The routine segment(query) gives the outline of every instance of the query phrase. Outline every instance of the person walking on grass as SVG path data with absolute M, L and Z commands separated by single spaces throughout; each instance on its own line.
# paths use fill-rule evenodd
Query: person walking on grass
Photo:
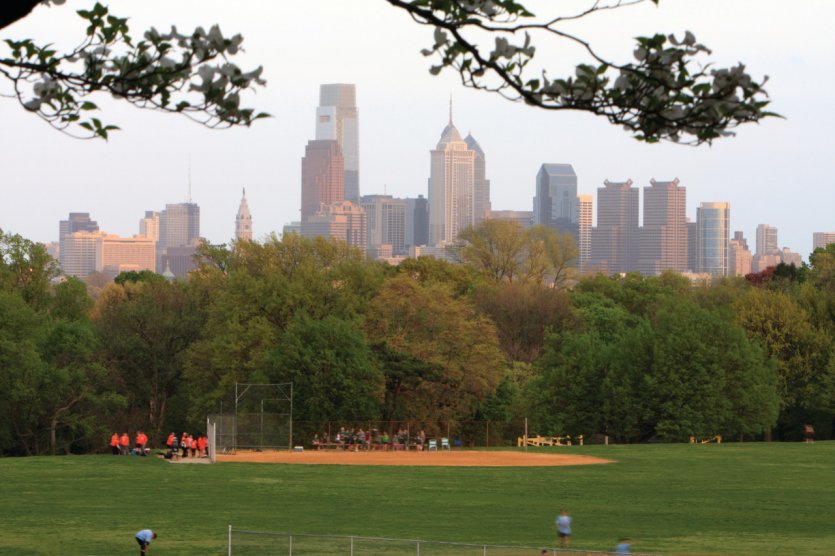
M 144 556 L 148 554 L 150 550 L 150 546 L 151 541 L 157 538 L 157 534 L 149 529 L 145 529 L 136 533 L 135 537 L 140 547 L 140 555 Z
M 570 546 L 571 528 L 571 524 L 572 520 L 567 511 L 563 509 L 555 520 L 560 546 L 564 548 Z

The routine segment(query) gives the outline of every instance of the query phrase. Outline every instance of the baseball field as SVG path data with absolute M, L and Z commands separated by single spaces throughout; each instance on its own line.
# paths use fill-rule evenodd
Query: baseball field
M 318 454 L 231 456 L 214 465 L 175 464 L 153 457 L 78 456 L 0 459 L 0 554 L 126 554 L 138 548 L 132 537 L 137 530 L 150 527 L 160 535 L 152 545 L 152 554 L 226 554 L 227 526 L 250 530 L 544 546 L 555 546 L 553 519 L 563 507 L 573 516 L 573 548 L 587 551 L 610 550 L 621 536 L 636 540 L 634 551 L 676 556 L 788 554 L 835 555 L 835 442 L 686 445 L 575 446 L 530 451 L 539 464 L 525 464 L 519 452 L 510 453 L 508 462 L 496 465 L 496 453 L 408 454 L 420 460 L 395 459 L 406 454 L 388 454 L 389 461 L 372 461 L 367 453 Z

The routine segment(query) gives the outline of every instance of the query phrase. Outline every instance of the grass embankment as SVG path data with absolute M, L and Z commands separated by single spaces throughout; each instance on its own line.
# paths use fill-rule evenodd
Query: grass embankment
M 578 467 L 532 468 L 462 468 L 311 466 L 255 464 L 174 465 L 155 458 L 100 456 L 0 459 L 0 524 L 0 554 L 121 554 L 137 550 L 133 535 L 140 528 L 152 528 L 161 536 L 152 546 L 152 554 L 225 554 L 227 524 L 243 529 L 533 545 L 553 545 L 553 517 L 564 506 L 574 517 L 574 548 L 610 550 L 621 535 L 638 540 L 635 550 L 668 554 L 790 554 L 835 555 L 835 441 L 812 444 L 764 444 L 600 446 L 562 448 L 558 450 L 615 459 L 615 464 Z

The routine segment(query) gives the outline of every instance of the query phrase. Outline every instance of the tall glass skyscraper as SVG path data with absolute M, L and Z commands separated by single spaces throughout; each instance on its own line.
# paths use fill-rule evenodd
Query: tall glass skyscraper
M 358 204 L 360 203 L 359 170 L 358 112 L 356 104 L 356 86 L 352 84 L 325 84 L 320 86 L 320 97 L 317 111 L 316 140 L 335 140 L 340 146 L 344 160 L 344 198 Z
M 568 232 L 578 239 L 578 221 L 577 176 L 571 164 L 550 164 L 546 163 L 541 166 L 536 178 L 536 195 L 534 201 L 534 224 L 540 224 L 553 228 L 562 233 Z
M 707 202 L 700 205 L 697 209 L 697 229 L 698 239 L 697 248 L 698 272 L 711 274 L 713 276 L 724 276 L 728 275 L 729 260 L 728 253 L 730 234 L 729 218 L 730 206 L 728 202 Z

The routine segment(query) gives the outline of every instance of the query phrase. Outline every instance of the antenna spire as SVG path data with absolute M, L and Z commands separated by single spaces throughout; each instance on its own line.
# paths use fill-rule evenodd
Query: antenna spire
M 191 156 L 189 153 L 188 162 L 188 203 L 192 203 L 192 193 L 191 170 Z
M 451 126 L 453 125 L 452 116 L 452 94 L 450 94 L 449 103 L 449 125 Z

